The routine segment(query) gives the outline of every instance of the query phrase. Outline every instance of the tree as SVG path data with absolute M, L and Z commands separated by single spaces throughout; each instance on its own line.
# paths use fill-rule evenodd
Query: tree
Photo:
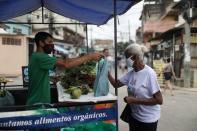
M 135 42 L 132 40 L 129 41 L 131 42 L 118 42 L 117 45 L 117 51 L 120 55 L 124 55 L 124 51 L 128 45 L 133 44 Z

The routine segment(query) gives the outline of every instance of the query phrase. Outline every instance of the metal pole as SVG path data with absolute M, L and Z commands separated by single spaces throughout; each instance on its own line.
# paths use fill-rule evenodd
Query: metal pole
M 42 23 L 44 23 L 44 7 L 43 9 L 44 5 L 43 0 L 41 0 L 42 12 Z
M 87 50 L 87 54 L 89 52 L 88 41 L 88 25 L 86 23 L 86 38 Z
M 115 53 L 115 81 L 117 84 L 117 3 L 116 2 L 118 1 L 114 0 L 114 15 L 113 13 L 114 17 L 114 39 Z M 116 125 L 117 129 L 116 130 L 118 131 L 119 125 L 118 117 L 119 119 L 118 114 L 118 100 L 116 103 L 117 107 L 116 108 L 117 113 L 116 111 Z M 118 95 L 118 88 L 116 83 L 115 85 L 115 93 L 117 97 Z
M 116 7 L 117 9 L 116 4 L 116 0 L 114 0 L 114 39 L 115 53 L 115 80 L 117 84 L 117 14 Z M 115 85 L 115 94 L 118 95 L 117 85 Z

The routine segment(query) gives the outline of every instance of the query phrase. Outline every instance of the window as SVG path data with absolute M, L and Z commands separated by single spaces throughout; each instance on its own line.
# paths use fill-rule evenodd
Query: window
M 191 57 L 193 58 L 197 58 L 197 50 L 196 52 L 197 48 L 197 44 L 191 44 L 191 49 L 190 47 L 191 51 Z
M 3 37 L 2 42 L 3 45 L 16 45 L 20 46 L 21 44 L 21 39 L 17 38 L 15 38 Z
M 197 33 L 191 33 L 191 37 L 190 41 L 191 39 L 191 43 L 196 43 L 197 41 Z
M 18 28 L 13 27 L 15 28 L 13 28 L 13 33 L 22 34 L 22 30 Z

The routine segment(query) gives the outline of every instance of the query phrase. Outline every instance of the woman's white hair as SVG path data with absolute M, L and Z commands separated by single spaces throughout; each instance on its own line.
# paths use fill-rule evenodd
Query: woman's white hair
M 125 54 L 131 54 L 139 56 L 140 60 L 143 60 L 144 53 L 148 52 L 148 51 L 147 47 L 141 44 L 133 43 L 135 44 L 130 44 L 125 50 Z

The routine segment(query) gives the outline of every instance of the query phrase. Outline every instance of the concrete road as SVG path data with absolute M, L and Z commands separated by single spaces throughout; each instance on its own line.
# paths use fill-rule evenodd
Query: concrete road
M 197 93 L 196 91 L 186 90 L 178 89 L 180 90 L 175 90 L 175 96 L 166 95 L 162 96 L 164 97 L 164 103 L 162 106 L 162 114 L 158 127 L 158 131 L 197 131 Z

